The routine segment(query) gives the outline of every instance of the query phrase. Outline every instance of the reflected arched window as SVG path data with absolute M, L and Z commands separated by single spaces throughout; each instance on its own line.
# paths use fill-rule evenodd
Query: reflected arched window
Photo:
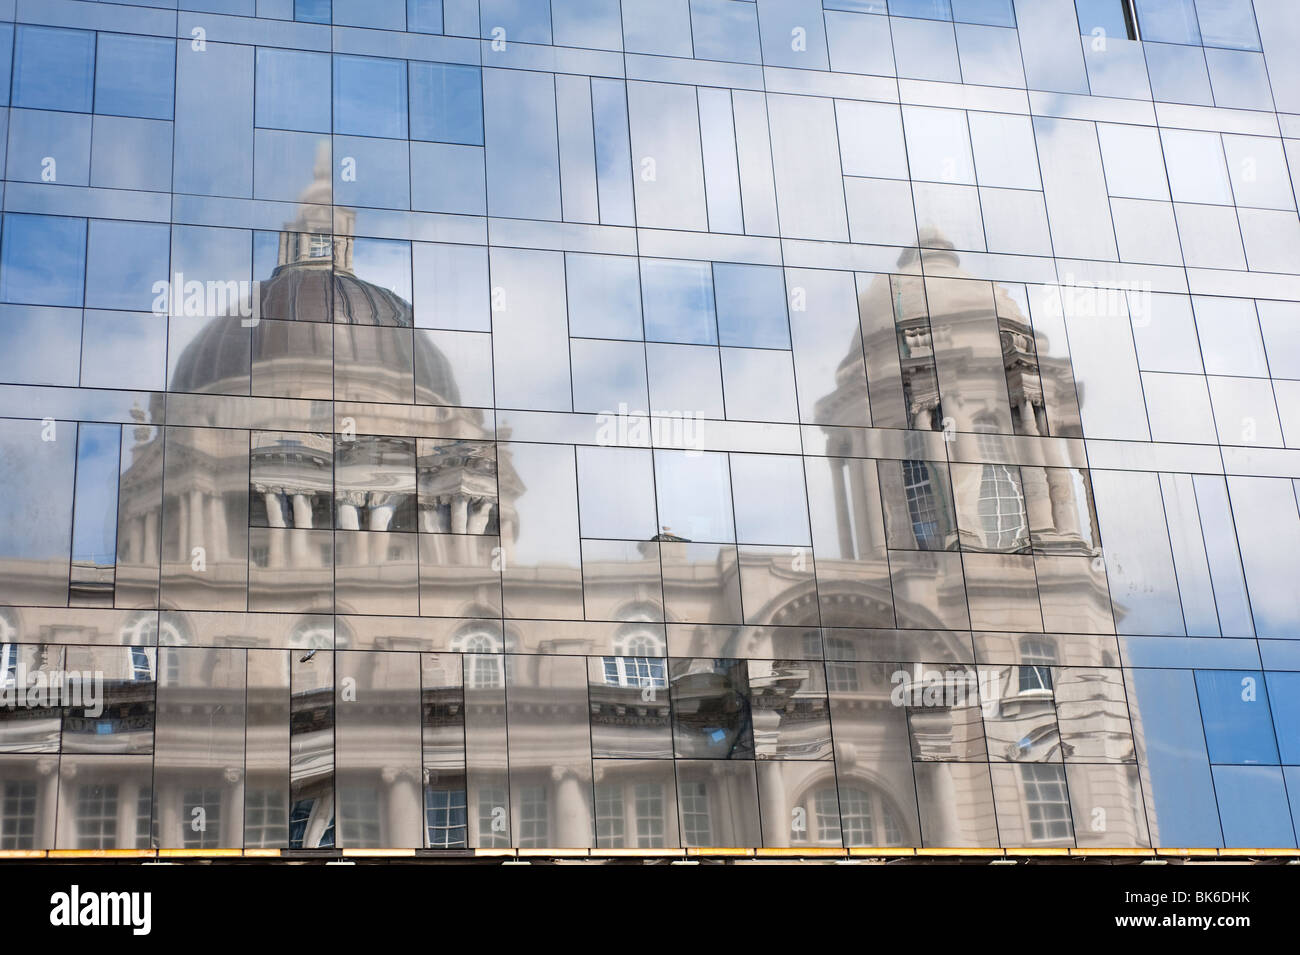
M 501 640 L 494 634 L 479 630 L 460 635 L 452 641 L 451 648 L 454 652 L 469 654 L 465 675 L 466 688 L 481 689 L 499 688 L 504 685 L 504 659 L 501 655 Z
M 141 614 L 133 620 L 123 625 L 119 632 L 119 636 L 123 644 L 142 646 L 158 643 L 158 614 Z M 164 626 L 170 626 L 170 619 Z
M 335 632 L 331 626 L 311 620 L 303 620 L 296 625 L 290 638 L 290 645 L 296 648 L 313 649 L 328 649 L 335 644 Z M 342 625 L 338 631 L 337 649 L 343 649 L 350 645 L 350 634 Z
M 643 630 L 637 630 L 614 639 L 614 648 L 619 655 L 603 657 L 604 679 L 608 685 L 641 688 L 668 688 L 666 662 L 663 656 L 666 648 L 662 639 L 653 633 Z
M 1029 546 L 1024 496 L 1018 468 L 997 464 L 984 465 L 978 502 L 978 516 L 985 546 L 991 550 L 1014 551 Z

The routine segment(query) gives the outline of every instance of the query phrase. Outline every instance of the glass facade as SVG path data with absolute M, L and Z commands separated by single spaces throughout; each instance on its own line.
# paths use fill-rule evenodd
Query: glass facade
M 0 0 L 0 850 L 89 849 L 1267 848 L 1296 849 L 1300 806 L 1300 12 L 1288 0 L 628 0 Z

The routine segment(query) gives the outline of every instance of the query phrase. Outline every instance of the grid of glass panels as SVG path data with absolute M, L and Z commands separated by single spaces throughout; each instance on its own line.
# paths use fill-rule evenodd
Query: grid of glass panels
M 1300 16 L 1288 0 L 200 0 L 16 6 L 0 3 L 0 848 L 613 848 L 866 846 L 1295 847 L 1300 805 L 1300 309 Z

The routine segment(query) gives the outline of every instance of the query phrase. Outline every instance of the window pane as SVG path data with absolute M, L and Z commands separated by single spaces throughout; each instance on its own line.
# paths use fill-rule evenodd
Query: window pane
M 351 56 L 334 56 L 334 132 L 351 135 L 405 138 L 407 134 L 407 89 L 406 66 L 405 61 Z
M 1135 0 L 1142 39 L 1148 41 L 1190 44 L 1199 44 L 1201 40 L 1193 0 Z
M 413 139 L 470 145 L 483 145 L 481 74 L 477 67 L 444 64 L 411 62 L 410 70 L 411 135 Z
M 709 263 L 641 259 L 641 278 L 646 340 L 695 344 L 717 344 L 717 336 L 712 273 Z
M 95 36 L 93 32 L 30 26 L 18 26 L 16 35 L 13 72 L 13 105 L 19 107 L 91 112 L 95 67 Z
M 774 267 L 747 266 L 718 263 L 713 268 L 719 338 L 722 345 L 776 348 L 790 348 L 789 329 L 785 304 L 785 286 L 781 270 Z
M 96 74 L 95 112 L 155 119 L 171 119 L 173 115 L 173 96 L 175 69 L 175 43 L 169 39 L 100 33 Z
M 331 127 L 330 58 L 327 54 L 302 51 L 258 48 L 256 58 L 256 124 L 261 127 L 320 132 L 329 132 Z
M 6 302 L 74 306 L 82 305 L 85 262 L 86 221 L 82 219 L 10 214 L 5 216 L 3 234 L 3 253 L 0 259 L 0 299 Z

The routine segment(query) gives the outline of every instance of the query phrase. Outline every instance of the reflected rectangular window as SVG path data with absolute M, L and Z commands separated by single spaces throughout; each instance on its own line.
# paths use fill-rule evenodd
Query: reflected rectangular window
M 889 547 L 906 550 L 957 550 L 958 536 L 947 465 L 942 462 L 904 460 L 879 462 L 880 477 Z

